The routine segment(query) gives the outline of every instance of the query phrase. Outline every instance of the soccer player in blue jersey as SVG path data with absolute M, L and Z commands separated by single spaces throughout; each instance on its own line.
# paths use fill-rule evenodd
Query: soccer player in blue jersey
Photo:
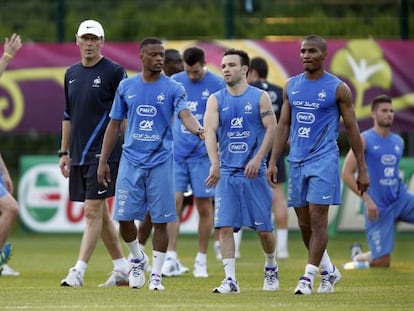
M 369 187 L 369 179 L 357 122 L 352 102 L 352 96 L 349 87 L 337 77 L 325 71 L 324 62 L 328 52 L 326 41 L 320 36 L 311 35 L 304 38 L 301 43 L 300 56 L 304 68 L 304 72 L 289 79 L 283 89 L 283 96 L 284 102 L 273 145 L 271 159 L 269 163 L 267 177 L 269 182 L 273 187 L 277 182 L 277 168 L 275 164 L 282 153 L 289 138 L 290 149 L 288 157 L 289 167 L 288 206 L 293 206 L 296 214 L 304 243 L 308 250 L 308 261 L 304 274 L 300 279 L 295 290 L 295 294 L 311 294 L 315 277 L 318 273 L 321 265 L 321 282 L 317 292 L 324 293 L 334 292 L 334 284 L 339 282 L 341 275 L 332 263 L 326 250 L 328 239 L 328 211 L 330 205 L 336 205 L 341 203 L 340 189 L 339 152 L 337 144 L 340 116 L 342 116 L 350 144 L 356 156 L 359 172 L 357 181 L 358 185 L 358 191 L 362 194 Z
M 209 240 L 213 226 L 213 208 L 212 199 L 214 195 L 214 189 L 206 187 L 204 181 L 208 175 L 210 166 L 207 151 L 204 143 L 185 128 L 181 120 L 177 116 L 173 125 L 174 148 L 175 183 L 175 192 L 177 215 L 180 216 L 183 208 L 184 194 L 190 187 L 199 216 L 198 237 L 199 243 L 198 252 L 195 258 L 193 276 L 203 278 L 208 277 L 207 268 L 207 253 Z M 199 47 L 190 47 L 183 52 L 184 66 L 184 71 L 173 75 L 171 78 L 182 84 L 186 90 L 188 106 L 194 116 L 202 123 L 208 97 L 213 93 L 225 87 L 223 78 L 207 70 L 206 65 L 205 52 Z M 181 274 L 180 269 L 180 263 L 177 257 L 177 241 L 180 223 L 178 218 L 177 222 L 168 223 L 169 241 L 167 253 L 167 258 L 163 266 L 163 275 L 172 276 Z
M 361 248 L 355 245 L 353 250 L 352 261 L 367 261 L 371 267 L 389 267 L 391 263 L 391 254 L 394 247 L 395 224 L 399 221 L 414 224 L 414 194 L 410 193 L 400 176 L 400 170 L 399 166 L 404 150 L 404 141 L 399 135 L 390 131 L 394 118 L 394 112 L 391 98 L 386 95 L 379 95 L 372 100 L 371 107 L 371 116 L 374 122 L 373 127 L 363 132 L 361 136 L 365 152 L 365 156 L 371 180 L 370 186 L 367 192 L 363 193 L 362 197 L 364 204 L 365 228 L 370 251 L 363 253 Z M 358 188 L 354 175 L 357 168 L 357 164 L 354 153 L 350 150 L 345 158 L 342 175 L 345 183 L 351 190 L 358 194 Z
M 12 194 L 13 192 L 13 185 L 12 180 L 0 153 L 0 276 L 3 270 L 10 275 L 16 275 L 16 272 L 7 265 L 7 261 L 10 259 L 12 248 L 10 243 L 6 243 L 12 228 L 12 225 L 18 214 L 18 204 Z M 5 39 L 3 53 L 0 59 L 0 78 L 6 69 L 9 63 L 22 46 L 20 35 L 14 33 L 11 37 Z
M 165 58 L 163 67 L 163 71 L 165 75 L 170 77 L 172 75 L 180 72 L 184 70 L 183 61 L 181 54 L 178 50 L 174 49 L 165 49 Z M 148 238 L 150 237 L 152 230 L 152 226 L 151 219 L 148 213 L 145 219 L 139 223 L 138 230 L 138 238 L 140 246 L 144 251 Z M 188 268 L 184 267 L 179 262 L 181 271 L 188 272 Z M 151 269 L 149 265 L 147 269 Z
M 276 245 L 277 249 L 276 253 L 277 259 L 287 259 L 289 256 L 287 242 L 288 244 L 288 216 L 287 203 L 285 193 L 286 170 L 285 167 L 285 158 L 282 154 L 278 160 L 277 163 L 278 170 L 277 183 L 272 189 L 272 208 L 276 226 L 276 233 L 277 241 Z M 248 77 L 249 84 L 264 90 L 268 93 L 271 99 L 274 112 L 275 112 L 277 120 L 279 120 L 283 102 L 283 89 L 279 86 L 272 83 L 267 80 L 269 67 L 265 59 L 261 57 L 256 57 L 251 59 Z
M 80 49 L 81 61 L 68 68 L 65 74 L 64 86 L 66 102 L 62 124 L 61 150 L 57 153 L 60 158 L 59 166 L 63 176 L 69 178 L 69 194 L 70 200 L 84 202 L 86 224 L 75 266 L 69 269 L 68 276 L 61 281 L 61 285 L 74 287 L 83 286 L 84 275 L 89 261 L 100 237 L 112 258 L 114 269 L 107 281 L 99 286 L 127 285 L 129 269 L 128 263 L 123 255 L 116 228 L 111 218 L 106 199 L 114 195 L 114 185 L 116 173 L 108 188 L 103 187 L 97 183 L 96 174 L 104 133 L 109 120 L 109 114 L 118 84 L 126 75 L 125 70 L 118 64 L 103 56 L 100 52 L 104 42 L 104 30 L 99 22 L 92 20 L 86 20 L 80 24 L 76 36 L 76 42 Z M 109 159 L 113 172 L 117 171 L 121 150 L 121 140 L 118 134 L 117 145 Z
M 152 270 L 149 282 L 149 290 L 164 290 L 161 274 L 162 266 L 165 259 L 168 242 L 167 223 L 177 221 L 177 215 L 175 206 L 173 157 L 172 142 L 172 124 L 176 113 L 187 129 L 199 139 L 203 138 L 203 130 L 200 124 L 188 108 L 187 97 L 183 86 L 179 83 L 162 74 L 164 59 L 164 48 L 161 40 L 157 38 L 146 38 L 141 42 L 139 54 L 142 64 L 142 72 L 133 77 L 123 80 L 119 85 L 112 109 L 110 113 L 111 120 L 106 131 L 97 173 L 99 182 L 104 185 L 108 185 L 114 176 L 108 163 L 109 156 L 116 142 L 122 122 L 127 117 L 128 125 L 125 132 L 123 150 L 116 185 L 116 191 L 114 213 L 114 219 L 119 221 L 121 235 L 128 247 L 133 257 L 134 265 L 129 279 L 130 287 L 141 288 L 145 283 L 144 265 L 146 260 L 137 240 L 137 230 L 134 220 L 142 221 L 149 211 L 154 228 L 153 239 Z
M 268 93 L 255 87 L 249 85 L 246 78 L 249 68 L 249 57 L 247 53 L 241 50 L 230 49 L 225 52 L 220 64 L 227 87 L 209 96 L 204 120 L 206 140 L 206 145 L 211 166 L 206 182 L 207 187 L 216 187 L 215 204 L 215 216 L 214 227 L 219 230 L 219 238 L 225 277 L 221 284 L 212 291 L 216 293 L 238 293 L 240 288 L 236 278 L 235 259 L 235 244 L 233 232 L 239 230 L 243 227 L 250 227 L 258 233 L 265 257 L 263 290 L 270 291 L 279 290 L 278 268 L 275 255 L 275 238 L 271 216 L 272 210 L 272 198 L 271 189 L 266 181 L 266 158 L 271 146 L 277 122 Z

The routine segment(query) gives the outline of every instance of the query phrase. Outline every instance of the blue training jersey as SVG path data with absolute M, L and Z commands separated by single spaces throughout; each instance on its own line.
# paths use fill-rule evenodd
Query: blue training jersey
M 164 162 L 172 155 L 172 125 L 174 113 L 178 113 L 184 109 L 187 109 L 187 98 L 183 86 L 179 83 L 162 74 L 158 80 L 154 82 L 147 82 L 143 81 L 141 72 L 135 76 L 122 81 L 118 88 L 110 115 L 111 119 L 122 120 L 126 117 L 128 120 L 128 125 L 125 133 L 123 149 L 123 155 L 131 162 L 144 168 L 151 168 Z
M 213 93 L 225 87 L 224 79 L 219 76 L 207 71 L 204 77 L 200 81 L 194 82 L 190 80 L 186 72 L 181 72 L 171 76 L 171 78 L 183 84 L 187 94 L 188 103 L 188 107 L 192 113 L 202 125 L 206 107 L 206 103 L 209 96 Z M 207 151 L 204 142 L 187 130 L 180 119 L 176 116 L 173 127 L 174 147 L 174 157 L 176 161 L 182 161 L 207 156 Z
M 339 78 L 327 72 L 317 80 L 308 80 L 304 72 L 289 79 L 287 87 L 287 94 L 291 110 L 290 149 L 288 157 L 288 162 L 304 162 L 334 152 L 338 153 L 337 139 L 339 130 L 339 123 L 340 113 L 337 101 L 337 88 L 342 82 Z
M 234 96 L 229 93 L 226 88 L 219 91 L 213 95 L 217 98 L 219 118 L 219 123 L 217 133 L 219 145 L 220 157 L 220 164 L 221 172 L 244 176 L 244 170 L 247 164 L 254 156 L 260 148 L 265 134 L 265 131 L 260 114 L 260 100 L 261 96 L 264 91 L 249 85 L 245 92 L 238 96 Z M 264 158 L 259 173 L 264 174 L 266 167 Z
M 372 128 L 362 133 L 366 144 L 365 147 L 365 156 L 370 178 L 370 186 L 367 191 L 377 205 L 380 210 L 386 209 L 391 204 L 400 196 L 404 194 L 407 190 L 406 187 L 399 174 L 399 164 L 403 154 L 404 146 L 404 141 L 399 135 L 392 133 L 386 137 L 379 136 Z

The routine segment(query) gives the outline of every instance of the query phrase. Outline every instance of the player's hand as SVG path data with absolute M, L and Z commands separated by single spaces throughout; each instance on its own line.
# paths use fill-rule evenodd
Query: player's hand
M 109 165 L 106 163 L 101 163 L 100 161 L 98 166 L 97 173 L 97 179 L 99 184 L 104 186 L 107 187 L 108 187 L 108 185 L 111 181 L 111 174 Z
M 62 175 L 66 178 L 68 178 L 70 174 L 70 159 L 68 155 L 64 155 L 60 158 L 59 163 L 59 167 Z
M 267 169 L 266 176 L 268 183 L 272 188 L 275 188 L 277 183 L 278 183 L 277 177 L 278 173 L 278 169 L 276 165 L 269 165 Z
M 249 161 L 245 168 L 244 173 L 247 178 L 255 178 L 257 177 L 262 164 L 260 159 L 259 158 L 255 156 Z
M 207 187 L 212 188 L 216 186 L 220 178 L 220 171 L 219 166 L 218 164 L 214 164 L 210 166 L 210 169 L 209 174 L 205 180 L 205 183 Z
M 361 196 L 367 191 L 369 187 L 370 181 L 367 171 L 359 172 L 361 171 L 359 171 L 357 179 L 357 184 L 359 192 L 360 192 Z

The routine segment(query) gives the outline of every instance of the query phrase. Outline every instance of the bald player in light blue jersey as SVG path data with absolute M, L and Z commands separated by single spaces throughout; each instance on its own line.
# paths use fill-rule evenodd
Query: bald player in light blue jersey
M 221 284 L 212 291 L 216 293 L 225 294 L 240 292 L 240 288 L 236 278 L 235 261 L 235 244 L 233 232 L 239 230 L 243 227 L 249 227 L 258 232 L 265 258 L 263 291 L 275 291 L 279 289 L 278 269 L 275 252 L 275 239 L 271 214 L 272 210 L 272 198 L 271 189 L 266 182 L 266 156 L 270 149 L 276 125 L 276 119 L 268 93 L 255 87 L 248 85 L 246 75 L 249 69 L 249 57 L 246 51 L 231 49 L 225 52 L 221 62 L 222 70 L 227 87 L 210 96 L 207 103 L 207 108 L 204 120 L 207 150 L 211 164 L 209 175 L 206 180 L 206 185 L 210 187 L 216 186 L 214 227 L 219 230 L 219 238 L 225 277 Z
M 326 41 L 320 36 L 312 35 L 304 38 L 301 43 L 300 56 L 304 68 L 304 72 L 289 79 L 284 88 L 283 95 L 284 101 L 272 149 L 272 155 L 269 163 L 267 177 L 270 185 L 274 186 L 277 182 L 277 168 L 275 164 L 282 153 L 289 138 L 290 147 L 288 156 L 289 168 L 288 206 L 294 207 L 304 243 L 308 251 L 308 260 L 304 274 L 300 278 L 294 293 L 308 295 L 312 293 L 315 276 L 319 273 L 319 265 L 321 269 L 321 281 L 318 289 L 318 293 L 330 293 L 334 291 L 334 285 L 338 283 L 341 278 L 341 274 L 332 263 L 326 250 L 328 239 L 328 213 L 330 204 L 341 204 L 340 189 L 339 154 L 336 140 L 338 136 L 339 118 L 342 116 L 350 144 L 355 153 L 359 169 L 358 186 L 360 193 L 364 193 L 370 184 L 357 122 L 352 102 L 352 95 L 349 87 L 335 76 L 325 71 L 324 66 L 324 61 L 328 53 Z
M 187 130 L 180 119 L 176 117 L 173 128 L 174 144 L 175 190 L 177 215 L 179 219 L 182 212 L 184 199 L 184 193 L 191 189 L 199 217 L 198 232 L 198 250 L 194 262 L 193 276 L 199 278 L 208 278 L 207 265 L 207 253 L 209 241 L 213 225 L 213 205 L 214 189 L 206 186 L 204 181 L 208 175 L 210 166 L 206 148 L 204 142 Z M 226 86 L 223 78 L 209 71 L 206 66 L 205 52 L 200 48 L 196 47 L 189 47 L 183 53 L 184 71 L 170 77 L 181 83 L 186 90 L 189 109 L 202 124 L 208 97 L 213 93 Z M 177 255 L 177 244 L 180 222 L 168 223 L 169 243 L 167 253 L 167 259 L 163 266 L 163 275 L 171 276 L 180 275 L 186 268 L 181 265 Z
M 146 38 L 141 42 L 139 56 L 142 62 L 142 72 L 133 77 L 124 80 L 119 85 L 110 116 L 111 120 L 106 131 L 101 156 L 97 173 L 99 182 L 105 186 L 112 177 L 107 160 L 116 140 L 122 121 L 127 117 L 128 125 L 125 132 L 123 149 L 116 186 L 114 208 L 114 219 L 119 221 L 121 235 L 127 245 L 131 255 L 132 268 L 129 277 L 129 286 L 133 288 L 141 288 L 145 283 L 145 276 L 146 256 L 140 248 L 137 239 L 137 229 L 133 220 L 143 221 L 149 211 L 154 228 L 153 241 L 153 265 L 149 283 L 149 290 L 164 290 L 161 275 L 161 269 L 165 258 L 168 241 L 167 228 L 167 223 L 176 221 L 177 217 L 175 206 L 172 140 L 172 126 L 175 112 L 183 122 L 184 126 L 193 134 L 202 138 L 203 132 L 201 125 L 188 109 L 186 93 L 182 85 L 166 76 L 162 72 L 164 60 L 164 48 L 161 41 L 156 38 Z

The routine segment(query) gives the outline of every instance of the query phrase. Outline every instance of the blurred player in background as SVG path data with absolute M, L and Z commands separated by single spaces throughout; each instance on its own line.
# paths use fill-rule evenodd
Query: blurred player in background
M 194 202 L 199 214 L 198 235 L 198 250 L 194 262 L 193 276 L 203 278 L 208 277 L 207 266 L 207 255 L 208 245 L 213 225 L 213 207 L 212 200 L 214 196 L 214 189 L 206 187 L 204 181 L 208 175 L 210 166 L 207 152 L 204 142 L 193 135 L 184 127 L 180 119 L 176 117 L 173 128 L 174 146 L 175 188 L 176 206 L 177 214 L 180 218 L 184 204 L 184 193 L 191 189 Z M 182 84 L 186 90 L 188 106 L 195 117 L 202 123 L 206 107 L 206 103 L 209 96 L 216 91 L 225 87 L 224 79 L 207 70 L 205 52 L 199 47 L 190 47 L 183 52 L 184 66 L 184 72 L 174 74 L 171 78 Z M 169 241 L 166 260 L 163 266 L 163 275 L 170 276 L 179 275 L 189 269 L 182 266 L 177 255 L 177 243 L 180 226 L 180 221 L 168 223 Z
M 272 205 L 273 215 L 275 219 L 276 225 L 277 248 L 276 255 L 278 259 L 286 259 L 289 257 L 288 248 L 288 212 L 285 194 L 285 185 L 286 177 L 285 160 L 282 153 L 276 164 L 278 168 L 277 183 L 272 189 L 272 196 L 273 194 Z M 248 77 L 249 84 L 264 90 L 268 93 L 271 99 L 274 112 L 275 112 L 277 120 L 279 120 L 283 102 L 283 89 L 276 85 L 267 81 L 268 71 L 268 66 L 266 60 L 260 57 L 251 59 Z
M 374 98 L 371 104 L 371 116 L 374 122 L 373 127 L 363 132 L 361 136 L 371 182 L 369 189 L 361 195 L 364 203 L 365 230 L 370 251 L 363 254 L 361 244 L 352 245 L 352 261 L 366 263 L 365 267 L 389 267 L 391 263 L 391 254 L 394 247 L 395 224 L 400 221 L 414 224 L 414 194 L 410 193 L 400 176 L 400 169 L 399 165 L 403 155 L 404 147 L 404 141 L 399 135 L 391 131 L 394 118 L 394 112 L 391 98 L 386 95 L 381 95 Z M 342 177 L 345 183 L 353 192 L 360 195 L 354 173 L 357 171 L 357 163 L 354 153 L 350 149 L 344 161 Z

